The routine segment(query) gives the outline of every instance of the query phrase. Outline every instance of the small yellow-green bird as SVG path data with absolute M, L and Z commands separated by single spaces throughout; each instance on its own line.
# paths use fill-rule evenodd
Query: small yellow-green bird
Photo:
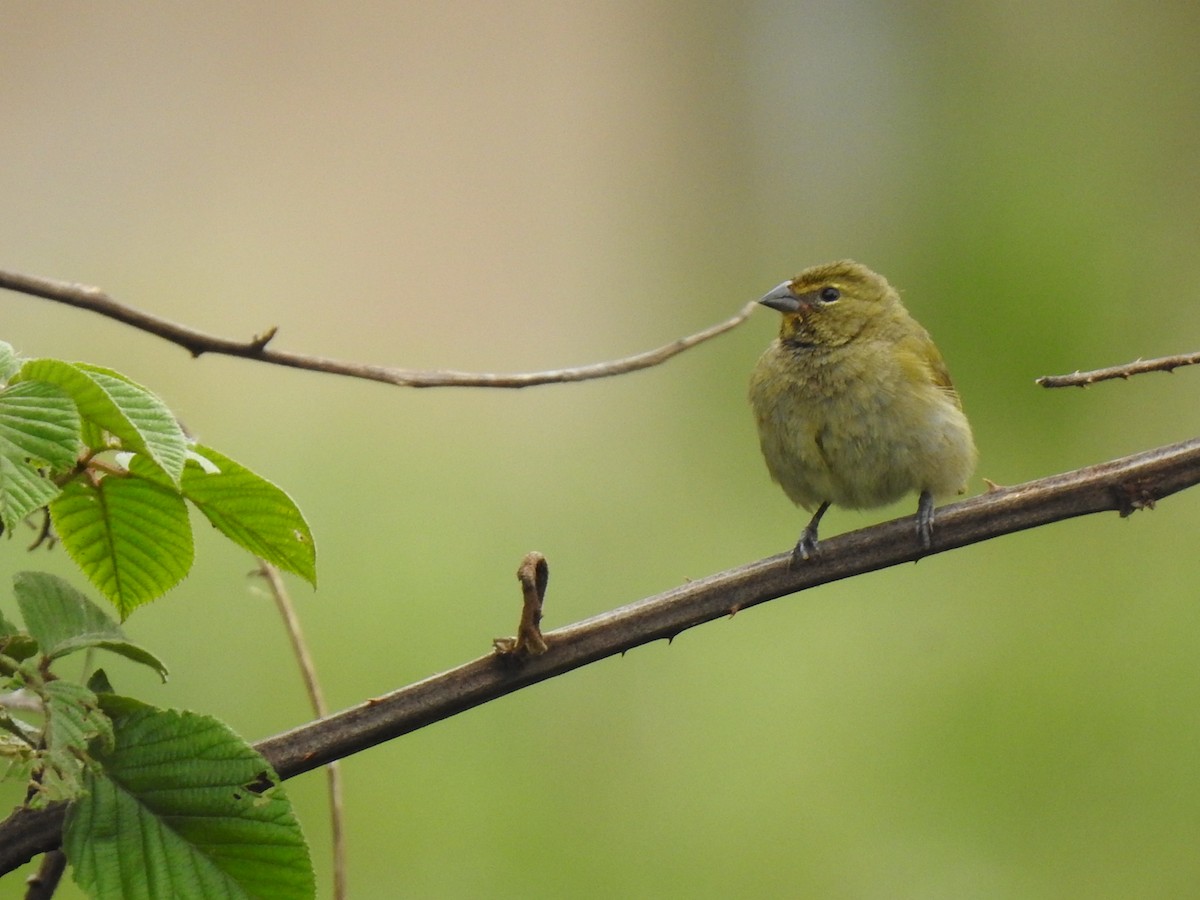
M 793 553 L 794 562 L 809 560 L 817 553 L 819 521 L 832 503 L 855 510 L 886 505 L 913 491 L 919 494 L 916 535 L 923 550 L 931 549 L 935 497 L 963 492 L 978 459 L 972 433 L 940 353 L 925 329 L 910 316 L 895 289 L 881 276 L 855 261 L 843 260 L 809 268 L 766 294 L 759 302 L 782 313 L 779 335 L 761 356 L 752 373 L 749 393 L 767 469 L 794 503 L 815 514 L 803 531 Z

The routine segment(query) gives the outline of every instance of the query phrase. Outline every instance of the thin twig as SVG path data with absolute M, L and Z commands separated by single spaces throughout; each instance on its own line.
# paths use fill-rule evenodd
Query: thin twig
M 659 365 L 678 354 L 728 331 L 745 321 L 757 306 L 757 302 L 749 302 L 734 316 L 692 335 L 680 338 L 656 349 L 615 360 L 555 370 L 520 373 L 476 373 L 442 370 L 420 371 L 334 360 L 328 358 L 273 350 L 267 346 L 276 334 L 276 328 L 272 327 L 247 341 L 236 341 L 204 333 L 119 303 L 99 288 L 35 276 L 0 271 L 0 287 L 95 312 L 155 335 L 185 348 L 194 356 L 211 353 L 245 358 L 273 364 L 411 387 L 471 387 L 520 388 L 542 384 L 575 382 L 619 375 Z
M 1127 379 L 1134 375 L 1157 371 L 1172 372 L 1176 368 L 1192 365 L 1200 364 L 1200 353 L 1191 353 L 1138 361 L 1111 367 L 1084 372 L 1077 371 L 1071 374 L 1043 376 L 1036 379 L 1035 383 L 1046 388 L 1052 388 L 1076 386 L 1085 387 L 1096 382 L 1113 379 Z
M 785 595 L 1016 532 L 1088 514 L 1117 510 L 1123 517 L 1200 482 L 1200 437 L 1011 487 L 1001 487 L 938 510 L 931 551 L 922 552 L 913 538 L 912 516 L 822 540 L 820 561 L 792 567 L 790 551 L 699 580 L 547 633 L 548 651 L 515 667 L 493 653 L 407 687 L 263 741 L 255 746 L 285 779 L 445 719 L 531 685 L 656 640 L 674 638 L 680 632 Z M 66 804 L 39 810 L 20 809 L 0 825 L 0 875 L 59 844 Z
M 60 848 L 49 852 L 44 856 L 38 870 L 26 880 L 26 889 L 25 900 L 50 900 L 54 895 L 65 871 L 67 860 L 65 854 Z
M 278 568 L 263 559 L 258 559 L 259 569 L 255 572 L 265 580 L 282 619 L 300 669 L 310 702 L 316 716 L 321 719 L 329 714 L 321 689 L 314 662 L 303 634 L 299 619 Z M 328 793 L 330 806 L 334 893 L 335 900 L 344 900 L 347 896 L 347 855 L 345 838 L 343 788 L 341 768 L 337 761 L 331 761 L 326 767 Z

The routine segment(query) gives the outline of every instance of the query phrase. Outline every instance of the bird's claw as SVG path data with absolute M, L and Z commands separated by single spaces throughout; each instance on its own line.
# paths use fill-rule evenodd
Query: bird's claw
M 916 521 L 917 538 L 922 550 L 926 552 L 932 550 L 932 544 L 934 517 L 934 507 L 932 495 L 929 491 L 922 491 L 920 495 Z
M 814 530 L 806 528 L 795 546 L 791 556 L 792 565 L 800 565 L 814 560 L 820 553 L 817 536 Z
M 818 540 L 818 530 L 821 519 L 830 506 L 830 501 L 823 501 L 818 507 L 815 513 L 801 535 L 793 551 L 791 558 L 791 565 L 797 565 L 809 562 L 819 555 Z

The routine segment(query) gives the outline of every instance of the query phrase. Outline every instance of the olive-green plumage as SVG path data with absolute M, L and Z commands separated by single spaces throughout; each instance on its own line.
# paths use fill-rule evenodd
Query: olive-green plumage
M 883 277 L 855 262 L 846 260 L 808 268 L 766 295 L 760 302 L 783 313 L 778 337 L 760 357 L 750 380 L 750 399 L 757 422 L 762 452 L 771 475 L 797 505 L 815 513 L 796 546 L 794 558 L 805 561 L 816 553 L 819 520 L 831 503 L 856 510 L 886 505 L 913 491 L 921 495 L 916 526 L 923 549 L 931 547 L 934 497 L 964 492 L 977 456 L 969 424 L 940 353 L 927 332 L 908 314 L 897 293 Z

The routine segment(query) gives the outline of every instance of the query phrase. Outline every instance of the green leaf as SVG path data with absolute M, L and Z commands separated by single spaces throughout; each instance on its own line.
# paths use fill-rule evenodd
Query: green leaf
M 14 381 L 42 381 L 58 386 L 73 400 L 85 422 L 98 426 L 118 439 L 124 449 L 145 452 L 158 464 L 174 483 L 178 484 L 186 456 L 187 442 L 175 418 L 159 398 L 143 387 L 111 370 L 85 364 L 74 364 L 52 359 L 36 359 L 24 363 Z
M 110 694 L 114 693 L 114 689 L 105 670 L 101 668 L 97 668 L 88 678 L 87 687 L 94 692 L 98 694 L 105 693 Z
M 103 744 L 112 745 L 113 735 L 111 721 L 100 709 L 97 695 L 83 685 L 63 680 L 44 682 L 38 692 L 42 696 L 45 710 L 44 750 L 40 751 L 42 774 L 39 786 L 45 800 L 56 800 L 78 796 L 82 786 L 80 775 L 89 756 L 88 747 L 93 740 L 100 739 Z
M 39 468 L 45 466 L 64 471 L 75 464 L 80 447 L 79 437 L 80 419 L 74 404 L 66 394 L 53 385 L 40 382 L 23 382 L 0 390 L 0 523 L 10 531 L 30 513 L 49 502 L 58 492 L 58 488 Z
M 9 457 L 0 455 L 0 523 L 5 531 L 11 533 L 26 516 L 53 500 L 60 493 L 57 485 L 28 464 L 16 463 Z
M 115 745 L 111 751 L 96 753 L 103 771 L 86 775 L 87 793 L 68 810 L 63 844 L 77 882 L 94 897 L 154 900 L 161 898 L 264 898 L 290 900 L 315 897 L 315 880 L 305 841 L 282 786 L 264 758 L 216 719 L 194 713 L 155 709 L 121 697 L 103 705 L 114 719 Z
M 135 426 L 142 441 L 141 445 L 127 444 L 126 449 L 143 450 L 162 468 L 175 484 L 179 482 L 186 459 L 188 442 L 176 418 L 162 400 L 145 388 L 120 373 L 101 367 L 85 364 L 77 364 L 78 368 L 88 374 L 112 396 L 123 412 Z
M 20 629 L 0 612 L 0 654 L 7 656 L 16 661 L 20 662 L 36 654 L 39 649 L 37 642 L 29 635 Z M 0 682 L 0 690 L 4 689 Z
M 5 388 L 0 394 L 0 453 L 32 459 L 60 470 L 70 469 L 76 462 L 80 447 L 79 437 L 80 417 L 73 401 L 58 387 L 44 382 L 22 382 Z
M 20 719 L 9 716 L 6 712 L 0 709 L 0 730 L 14 737 L 15 741 L 0 734 L 0 760 L 6 760 L 10 762 L 18 756 L 23 763 L 34 759 L 37 745 L 41 738 L 41 730 Z
M 307 523 L 296 505 L 284 491 L 262 477 L 211 448 L 194 444 L 182 477 L 182 493 L 223 533 L 236 543 L 282 569 L 295 573 L 316 586 L 315 546 Z
M 123 620 L 138 606 L 157 598 L 179 582 L 190 569 L 193 559 L 192 537 L 186 506 L 181 496 L 155 482 L 131 476 L 106 475 L 96 483 L 81 478 L 67 483 L 50 507 L 55 529 L 70 556 L 94 585 L 115 604 Z
M 48 573 L 34 572 L 20 572 L 14 578 L 14 592 L 28 631 L 37 641 L 44 656 L 54 659 L 85 648 L 98 648 L 110 651 L 155 670 L 165 683 L 167 676 L 166 667 L 157 657 L 128 639 L 121 628 L 104 611 L 64 580 Z
M 111 639 L 123 637 L 118 626 L 99 608 L 64 580 L 52 574 L 41 572 L 19 572 L 13 577 L 14 594 L 29 633 L 38 641 L 44 655 L 52 658 L 60 654 L 61 648 L 83 635 L 104 635 Z
M 0 382 L 6 382 L 14 375 L 21 365 L 21 361 L 14 349 L 10 344 L 0 341 Z
M 19 663 L 39 653 L 39 646 L 35 640 L 27 634 L 20 632 L 11 632 L 4 634 L 0 634 L 0 653 Z
M 116 464 L 135 476 L 155 483 L 177 494 L 182 494 L 179 484 L 170 480 L 168 475 L 144 453 L 122 453 L 114 455 Z

